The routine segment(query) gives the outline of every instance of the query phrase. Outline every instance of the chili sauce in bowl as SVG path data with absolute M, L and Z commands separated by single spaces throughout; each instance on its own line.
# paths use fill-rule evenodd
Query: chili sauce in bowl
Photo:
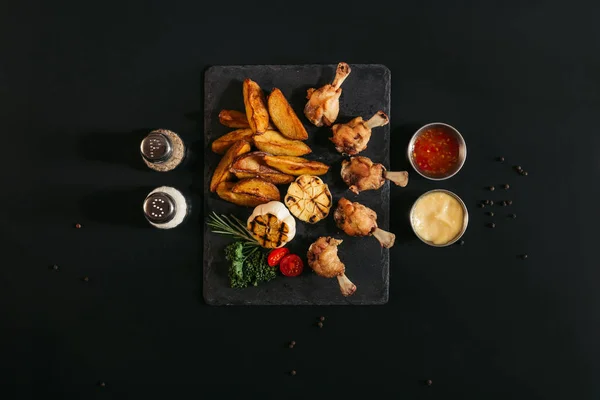
M 466 144 L 462 136 L 456 129 L 449 125 L 442 123 L 430 123 L 420 128 L 413 136 L 408 147 L 408 158 L 413 168 L 422 176 L 428 179 L 435 180 L 442 180 L 447 179 L 455 175 L 462 167 L 466 158 Z

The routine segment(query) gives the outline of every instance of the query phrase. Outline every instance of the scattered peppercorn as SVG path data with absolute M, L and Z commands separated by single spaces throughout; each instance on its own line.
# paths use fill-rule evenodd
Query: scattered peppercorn
M 496 159 L 500 162 L 504 162 L 505 160 L 506 159 L 502 156 L 501 156 Z
M 106 383 L 104 382 L 99 382 L 99 386 L 101 387 L 105 387 L 106 385 Z
M 289 373 L 293 376 L 295 376 L 297 374 L 296 370 L 293 370 Z
M 493 204 L 490 200 L 486 200 L 483 202 L 487 205 L 489 205 Z
M 431 379 L 428 379 L 426 382 L 427 386 L 432 386 L 432 382 L 433 383 Z
M 488 227 L 493 228 L 495 228 L 496 224 L 495 226 L 495 223 L 490 223 L 489 222 Z
M 495 189 L 495 187 L 494 186 L 490 186 L 489 189 L 490 191 L 494 191 Z
M 479 204 L 478 205 L 479 208 L 484 208 L 485 206 L 485 204 L 483 203 L 481 203 Z
M 524 260 L 528 258 L 528 255 L 526 254 L 524 254 L 520 257 Z
M 325 321 L 325 317 L 323 316 L 322 316 L 318 319 L 321 321 Z
M 522 174 L 523 176 L 527 176 L 528 174 L 528 172 L 527 171 L 523 171 Z
M 75 226 L 75 228 L 79 229 L 83 226 L 81 224 L 77 223 Z
M 515 169 L 518 171 L 522 171 L 522 167 L 520 166 L 515 166 Z
M 89 282 L 89 277 L 85 276 L 82 280 L 85 282 Z
M 318 324 L 317 324 L 319 328 L 322 328 L 323 327 L 323 323 L 322 322 L 318 322 Z
M 517 217 L 516 214 L 512 213 L 514 214 L 510 214 L 510 218 L 515 219 Z
M 296 342 L 295 341 L 291 341 L 291 343 L 290 344 L 294 346 L 296 345 Z
M 507 202 L 507 206 L 508 204 L 509 206 L 512 205 L 513 201 L 512 203 L 512 200 L 508 200 Z
M 510 185 L 508 184 L 504 184 L 503 187 L 506 191 L 507 190 L 510 188 Z
M 492 217 L 495 215 L 494 212 L 488 212 L 488 215 Z
M 288 347 L 291 349 L 295 348 L 294 347 L 294 345 L 290 343 Z
M 59 270 L 59 266 L 55 264 L 51 267 L 53 269 L 51 270 L 57 271 Z
M 508 202 L 506 201 L 502 201 L 501 204 L 501 206 L 507 206 L 508 204 Z
M 464 240 L 460 240 L 459 244 L 461 245 L 459 246 L 462 246 L 466 243 L 465 242 Z
M 489 200 L 489 205 L 494 205 L 494 201 L 493 200 Z

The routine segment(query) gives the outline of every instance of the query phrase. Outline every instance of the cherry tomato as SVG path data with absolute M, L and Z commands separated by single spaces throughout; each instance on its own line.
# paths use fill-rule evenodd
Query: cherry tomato
M 294 277 L 299 275 L 302 273 L 304 266 L 302 259 L 297 255 L 293 254 L 289 254 L 282 259 L 280 263 L 280 270 L 284 276 Z
M 268 255 L 267 262 L 268 260 L 268 265 L 272 267 L 275 267 L 279 265 L 282 258 L 283 258 L 291 252 L 288 248 L 276 248 L 271 251 Z

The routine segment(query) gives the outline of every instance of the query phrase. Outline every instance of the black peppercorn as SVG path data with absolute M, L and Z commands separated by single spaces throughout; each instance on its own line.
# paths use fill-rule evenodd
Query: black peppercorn
M 516 218 L 516 214 L 512 213 L 514 214 L 510 214 L 510 218 L 515 219 Z
M 510 206 L 511 204 L 512 206 L 513 201 L 512 203 L 512 200 L 505 201 L 508 203 L 506 204 Z
M 501 204 L 501 206 L 507 206 L 508 204 L 508 202 L 506 201 L 502 201 Z
M 106 383 L 104 382 L 99 382 L 99 386 L 101 387 L 105 387 L 106 385 Z
M 428 386 L 432 386 L 432 382 L 433 383 L 431 379 L 429 379 L 426 381 L 426 385 Z
M 520 166 L 515 166 L 515 169 L 518 171 L 522 171 L 522 167 Z
M 495 215 L 494 212 L 489 212 L 488 215 L 492 217 Z
M 524 260 L 528 258 L 528 255 L 526 254 L 524 254 L 520 257 Z
M 489 200 L 489 205 L 494 205 L 494 201 L 493 200 Z
M 523 176 L 527 176 L 528 174 L 528 172 L 527 171 L 523 171 L 522 174 Z
M 488 227 L 493 228 L 495 228 L 496 224 L 495 226 L 495 223 L 490 223 L 489 222 Z
M 481 203 L 479 204 L 478 205 L 479 208 L 484 208 L 485 206 L 485 204 L 483 203 Z
M 59 266 L 55 264 L 51 267 L 53 269 L 51 270 L 57 271 L 59 270 Z
M 464 240 L 460 240 L 459 245 L 462 246 L 466 243 L 465 242 Z
M 489 189 L 490 191 L 494 191 L 495 189 L 495 187 L 494 186 L 490 186 Z
M 492 204 L 490 200 L 486 200 L 483 202 L 487 205 L 491 205 Z
M 294 346 L 296 345 L 296 342 L 295 341 L 291 341 L 291 343 L 290 344 Z
M 85 282 L 88 282 L 89 281 L 89 277 L 85 276 L 82 280 Z
M 502 155 L 500 158 L 499 156 L 497 160 L 500 162 L 504 162 L 505 160 L 505 159 Z
M 506 191 L 507 190 L 510 188 L 510 185 L 508 184 L 504 184 L 503 187 Z
M 325 321 L 325 317 L 323 316 L 322 316 L 318 319 L 321 321 Z
M 323 326 L 323 323 L 322 322 L 318 322 L 317 326 L 320 328 L 324 327 Z
M 296 370 L 293 370 L 289 373 L 293 376 L 295 376 L 297 374 Z
M 75 228 L 79 229 L 83 226 L 81 224 L 77 223 L 75 226 Z
M 291 349 L 295 348 L 294 347 L 294 345 L 290 343 L 288 347 Z

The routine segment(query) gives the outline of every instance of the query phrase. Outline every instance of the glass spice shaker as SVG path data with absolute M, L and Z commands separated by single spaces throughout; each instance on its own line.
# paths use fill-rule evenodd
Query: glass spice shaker
M 162 129 L 158 129 L 150 132 L 142 141 L 140 148 L 142 157 L 147 166 L 152 169 L 161 172 L 166 172 L 172 170 L 182 163 L 186 155 L 186 147 L 180 136 L 170 130 Z
M 145 198 L 143 205 L 143 210 L 146 218 L 150 224 L 157 228 L 164 229 L 171 229 L 176 227 L 182 223 L 190 212 L 190 203 L 179 190 L 172 187 L 163 186 L 155 189 Z

